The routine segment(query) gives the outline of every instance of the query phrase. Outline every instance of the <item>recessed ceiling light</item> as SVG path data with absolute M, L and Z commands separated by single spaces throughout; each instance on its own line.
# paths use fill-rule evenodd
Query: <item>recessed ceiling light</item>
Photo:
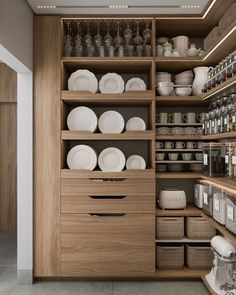
M 124 9 L 128 8 L 128 5 L 109 5 L 109 8 L 114 9 L 112 8 L 119 9 Z
M 185 8 L 200 8 L 200 6 L 198 5 L 183 5 L 180 7 Z
M 38 5 L 37 8 L 42 9 L 54 9 L 57 7 L 54 5 Z

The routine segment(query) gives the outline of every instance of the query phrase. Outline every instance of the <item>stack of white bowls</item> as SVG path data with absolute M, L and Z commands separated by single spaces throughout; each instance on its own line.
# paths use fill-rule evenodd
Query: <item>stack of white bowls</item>
M 193 81 L 194 75 L 192 70 L 187 70 L 189 71 L 185 71 L 176 75 L 175 76 L 175 85 L 192 85 Z
M 156 75 L 156 80 L 157 86 L 159 82 L 171 82 L 171 74 L 167 72 L 158 72 Z
M 171 82 L 159 82 L 157 85 L 157 90 L 159 94 L 159 95 L 164 96 L 169 96 L 173 95 L 174 89 L 174 84 Z

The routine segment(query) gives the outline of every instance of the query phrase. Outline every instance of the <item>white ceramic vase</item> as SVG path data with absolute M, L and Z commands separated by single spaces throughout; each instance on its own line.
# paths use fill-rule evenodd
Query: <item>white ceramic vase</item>
M 200 96 L 202 94 L 202 90 L 205 83 L 207 82 L 208 78 L 208 73 L 211 68 L 207 67 L 196 67 L 198 68 L 194 68 L 195 77 L 193 83 L 192 88 L 194 97 L 195 96 Z

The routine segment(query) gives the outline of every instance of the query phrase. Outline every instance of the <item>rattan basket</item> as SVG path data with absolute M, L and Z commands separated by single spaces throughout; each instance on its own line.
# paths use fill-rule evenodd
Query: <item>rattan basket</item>
M 171 239 L 175 240 L 179 240 L 183 239 L 184 235 L 184 217 L 157 217 L 156 220 L 156 238 L 159 240 L 167 240 Z
M 189 239 L 196 240 L 211 240 L 211 238 L 215 236 L 216 232 L 215 228 L 210 225 L 204 218 L 200 217 L 187 217 L 186 228 L 186 234 Z

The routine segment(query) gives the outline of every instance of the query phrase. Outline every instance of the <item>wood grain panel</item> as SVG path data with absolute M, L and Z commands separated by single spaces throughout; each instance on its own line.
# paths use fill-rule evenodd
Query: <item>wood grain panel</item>
M 61 213 L 104 213 L 108 212 L 113 213 L 155 213 L 155 194 L 151 195 L 139 195 L 109 196 L 97 196 L 79 195 L 75 195 L 61 196 Z
M 155 271 L 155 216 L 152 214 L 128 214 L 121 216 L 92 216 L 88 214 L 62 214 L 61 232 L 62 254 L 62 276 L 69 276 L 92 277 L 114 277 L 147 276 L 153 276 Z
M 62 195 L 110 195 L 108 196 L 115 195 L 132 195 L 155 194 L 155 179 L 121 179 L 114 181 L 109 181 L 101 179 L 61 179 L 61 191 Z
M 9 67 L 3 63 L 0 63 L 0 102 L 16 102 L 17 100 L 17 73 Z
M 14 103 L 0 103 L 0 169 L 0 231 L 11 231 L 16 230 L 16 202 L 17 198 L 16 187 L 16 153 L 17 125 L 17 105 Z M 11 87 L 11 81 L 10 84 Z
M 34 239 L 35 244 L 34 255 L 34 275 L 42 277 L 55 276 L 60 276 L 60 89 L 61 85 L 60 80 L 60 74 L 61 70 L 60 63 L 60 48 L 61 44 L 60 39 L 60 17 L 54 16 L 35 16 L 34 47 L 34 58 L 35 62 L 34 69 L 34 110 L 34 146 L 35 150 L 34 159 L 34 228 L 35 232 Z

